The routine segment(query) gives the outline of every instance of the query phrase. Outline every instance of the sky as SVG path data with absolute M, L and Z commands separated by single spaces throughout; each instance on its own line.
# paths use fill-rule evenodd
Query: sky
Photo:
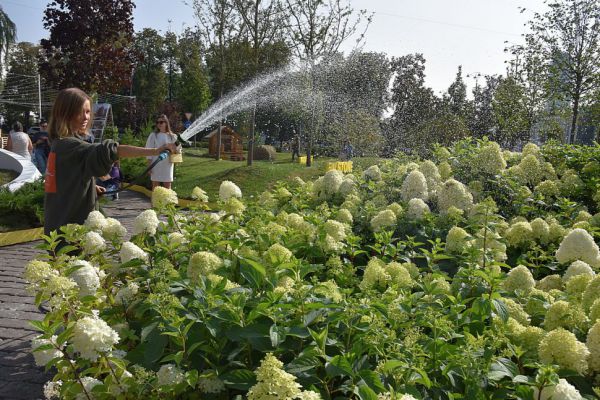
M 504 74 L 507 56 L 503 50 L 509 43 L 522 43 L 521 34 L 527 30 L 524 25 L 534 12 L 546 10 L 542 0 L 349 0 L 355 10 L 366 10 L 373 15 L 373 20 L 366 33 L 363 50 L 382 52 L 395 57 L 413 53 L 422 53 L 426 60 L 426 84 L 438 93 L 445 91 L 454 79 L 459 65 L 462 65 L 463 76 L 469 87 L 474 86 L 474 75 Z M 164 32 L 171 30 L 179 34 L 185 27 L 196 26 L 193 9 L 182 0 L 135 0 L 134 27 L 136 31 L 149 27 Z M 0 0 L 0 4 L 17 26 L 18 41 L 37 42 L 48 35 L 42 24 L 43 11 L 49 0 Z M 355 47 L 355 40 L 349 39 L 341 49 L 349 51 Z M 525 7 L 526 11 L 521 13 L 519 7 Z

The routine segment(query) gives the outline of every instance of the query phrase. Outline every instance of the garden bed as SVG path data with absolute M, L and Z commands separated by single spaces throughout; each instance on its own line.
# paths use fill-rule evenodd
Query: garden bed
M 43 321 L 32 323 L 43 335 L 32 342 L 37 363 L 57 368 L 48 389 L 66 398 L 102 398 L 323 399 L 535 399 L 570 393 L 568 399 L 596 397 L 592 383 L 598 380 L 600 368 L 600 251 L 596 243 L 600 222 L 597 176 L 600 172 L 600 153 L 597 147 L 528 144 L 520 154 L 501 150 L 494 142 L 462 140 L 451 149 L 437 148 L 433 159 L 411 163 L 396 158 L 348 175 L 333 170 L 314 182 L 298 179 L 281 183 L 251 199 L 230 181 L 219 185 L 218 213 L 177 212 L 175 193 L 165 190 L 154 191 L 153 209 L 142 212 L 135 221 L 131 241 L 125 241 L 126 230 L 117 222 L 92 213 L 84 226 L 67 226 L 63 236 L 71 245 L 55 256 L 28 264 L 25 275 L 38 302 L 47 301 L 51 309 Z M 52 252 L 59 238 L 54 235 L 44 248 Z M 78 249 L 75 259 L 63 254 Z

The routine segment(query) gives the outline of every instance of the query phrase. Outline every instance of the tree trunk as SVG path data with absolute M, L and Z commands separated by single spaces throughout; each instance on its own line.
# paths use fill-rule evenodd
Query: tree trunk
M 217 132 L 217 142 L 215 160 L 219 161 L 220 159 L 221 161 L 222 138 L 222 123 L 223 119 L 221 117 L 219 120 L 219 126 Z M 220 93 L 219 94 L 219 99 L 222 98 L 223 92 L 223 88 L 221 83 Z
M 256 109 L 256 105 L 253 106 L 251 117 L 251 123 L 249 136 L 248 149 L 247 166 L 251 166 L 253 163 L 254 138 L 255 132 L 255 123 Z
M 572 112 L 572 118 L 570 130 L 569 135 L 569 142 L 567 143 L 574 144 L 575 144 L 577 132 L 577 120 L 578 116 L 579 100 L 579 95 L 575 95 L 574 102 Z

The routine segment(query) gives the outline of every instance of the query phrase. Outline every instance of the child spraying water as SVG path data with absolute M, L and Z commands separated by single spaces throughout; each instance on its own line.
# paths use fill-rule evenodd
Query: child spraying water
M 115 161 L 121 158 L 155 156 L 166 150 L 174 154 L 177 150 L 175 143 L 168 143 L 156 148 L 144 148 L 119 144 L 111 140 L 106 140 L 100 143 L 88 143 L 83 140 L 89 124 L 92 119 L 91 100 L 87 94 L 78 88 L 71 88 L 60 91 L 53 105 L 49 126 L 50 150 L 45 180 L 45 214 L 44 233 L 48 234 L 62 226 L 71 223 L 82 224 L 90 212 L 98 208 L 98 198 L 106 189 L 95 185 L 95 177 L 107 175 Z

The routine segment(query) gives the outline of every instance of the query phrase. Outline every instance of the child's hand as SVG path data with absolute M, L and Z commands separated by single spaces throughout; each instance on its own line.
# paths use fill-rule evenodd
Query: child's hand
M 160 154 L 162 152 L 165 150 L 171 151 L 169 152 L 172 154 L 178 153 L 177 152 L 177 146 L 173 143 L 168 143 L 158 148 Z
M 106 188 L 96 185 L 96 187 L 95 185 L 97 195 L 99 196 L 103 195 L 106 191 Z

